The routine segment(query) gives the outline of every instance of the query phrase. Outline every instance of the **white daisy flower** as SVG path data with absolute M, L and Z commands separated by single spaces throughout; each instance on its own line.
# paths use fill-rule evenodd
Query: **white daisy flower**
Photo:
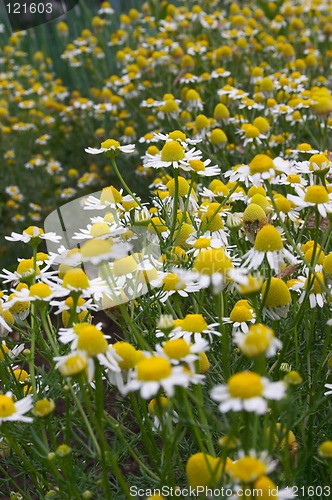
M 261 376 L 256 373 L 248 371 L 244 371 L 235 374 L 231 376 L 226 384 L 219 385 L 213 388 L 211 392 L 211 398 L 220 404 L 218 409 L 223 413 L 233 411 L 237 412 L 242 411 L 253 412 L 259 415 L 266 413 L 268 407 L 267 400 L 280 400 L 285 396 L 286 390 L 286 385 L 282 382 L 271 382 L 266 378 Z
M 190 167 L 190 161 L 195 160 L 200 160 L 202 156 L 202 152 L 193 148 L 187 151 L 177 140 L 173 140 L 168 142 L 167 140 L 160 153 L 153 155 L 146 153 L 145 158 L 143 165 L 146 168 L 166 168 L 170 166 L 177 169 L 180 168 Z
M 171 339 L 164 342 L 160 345 L 161 344 L 156 345 L 155 350 L 157 354 L 170 360 L 171 364 L 176 365 L 180 363 L 187 363 L 192 371 L 195 372 L 195 363 L 199 358 L 199 353 L 204 352 L 209 349 L 209 343 L 201 337 L 192 343 L 187 341 L 183 338 L 175 339 Z
M 107 140 L 101 143 L 101 147 L 99 148 L 90 148 L 92 147 L 85 148 L 85 152 L 86 152 L 93 155 L 100 154 L 107 152 L 111 152 L 114 154 L 120 151 L 124 153 L 129 154 L 133 153 L 135 150 L 135 145 L 133 144 L 129 144 L 122 146 L 121 147 L 120 142 L 119 142 L 113 139 L 107 139 Z
M 239 331 L 235 332 L 233 336 L 234 341 L 245 355 L 249 357 L 253 357 L 264 353 L 267 357 L 273 357 L 282 346 L 282 343 L 279 339 L 275 338 L 273 330 L 262 324 L 254 324 L 249 327 L 246 333 Z
M 212 343 L 215 336 L 220 337 L 221 335 L 217 328 L 219 325 L 219 323 L 214 323 L 208 324 L 204 318 L 201 314 L 187 314 L 185 318 L 183 319 L 174 320 L 174 327 L 168 336 L 170 340 L 184 339 L 188 343 L 194 342 L 198 342 L 202 339 L 208 338 L 210 343 Z M 156 337 L 164 336 L 164 333 L 160 332 L 157 332 Z
M 287 198 L 292 202 L 299 208 L 316 207 L 322 217 L 327 217 L 327 214 L 332 212 L 332 193 L 329 193 L 325 187 L 321 185 L 311 185 L 304 189 L 300 186 L 295 186 L 295 189 L 298 196 L 288 195 Z
M 43 233 L 45 232 L 42 229 L 36 226 L 31 226 L 24 230 L 22 234 L 13 232 L 12 231 L 11 236 L 5 236 L 6 240 L 14 242 L 21 241 L 25 243 L 29 243 L 32 239 L 36 238 L 37 239 L 41 239 L 52 242 L 57 243 L 63 238 L 54 232 Z
M 156 355 L 151 355 L 150 357 L 146 357 L 137 363 L 134 369 L 128 371 L 128 380 L 122 390 L 124 395 L 134 391 L 139 390 L 141 397 L 145 399 L 149 399 L 156 395 L 161 388 L 166 393 L 168 397 L 173 397 L 176 386 L 185 387 L 189 386 L 191 379 L 190 373 L 181 366 L 174 366 L 164 357 Z
M 0 394 L 0 425 L 6 421 L 20 421 L 28 423 L 32 422 L 34 420 L 30 417 L 26 417 L 24 414 L 28 412 L 32 409 L 33 405 L 33 396 L 29 395 L 18 401 L 14 401 L 11 391 L 4 394 Z
M 257 269 L 262 263 L 265 257 L 269 264 L 270 268 L 277 272 L 278 272 L 280 268 L 285 262 L 289 262 L 291 264 L 295 264 L 298 262 L 292 253 L 285 248 L 279 231 L 272 225 L 267 224 L 258 231 L 253 248 L 243 255 L 244 261 L 242 265 L 251 269 Z

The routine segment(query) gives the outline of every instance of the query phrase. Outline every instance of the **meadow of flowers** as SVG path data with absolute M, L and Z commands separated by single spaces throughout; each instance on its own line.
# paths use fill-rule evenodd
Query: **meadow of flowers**
M 232 2 L 213 0 L 122 2 L 123 14 L 106 2 L 89 9 L 82 0 L 66 19 L 13 35 L 0 23 L 0 121 L 1 210 L 0 375 L 0 498 L 30 499 L 223 498 L 239 499 L 332 498 L 332 318 L 332 129 L 332 7 L 329 0 L 304 0 Z

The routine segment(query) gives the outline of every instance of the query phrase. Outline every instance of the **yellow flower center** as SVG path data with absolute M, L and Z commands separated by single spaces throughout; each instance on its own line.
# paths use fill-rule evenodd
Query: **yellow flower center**
M 208 212 L 201 217 L 201 228 L 202 232 L 209 231 L 214 232 L 224 228 L 224 224 L 221 217 L 218 213 L 216 214 L 214 210 L 209 210 Z
M 197 239 L 193 245 L 193 247 L 197 249 L 208 248 L 211 242 L 211 239 L 209 238 L 202 237 L 198 239 Z
M 209 369 L 211 365 L 209 360 L 205 352 L 201 352 L 200 354 L 199 352 L 199 373 L 206 373 Z
M 227 143 L 227 137 L 224 131 L 219 128 L 215 128 L 217 129 L 212 130 L 210 136 L 210 140 L 212 144 L 217 145 Z
M 208 249 L 204 251 L 199 253 L 195 259 L 193 269 L 198 272 L 205 274 L 212 275 L 215 273 L 223 273 L 232 268 L 233 268 L 232 262 L 226 255 L 222 247 L 217 249 Z
M 94 257 L 108 254 L 111 252 L 111 248 L 112 246 L 110 242 L 106 240 L 88 240 L 82 245 L 81 249 L 81 253 L 82 257 L 88 259 Z
M 250 327 L 248 332 L 245 338 L 244 343 L 241 348 L 245 355 L 250 357 L 258 355 L 264 353 L 269 348 L 270 343 L 274 336 L 273 330 L 261 324 L 255 324 Z
M 298 184 L 302 183 L 301 182 L 301 179 L 299 175 L 297 174 L 289 174 L 287 177 L 287 181 L 291 183 Z
M 120 143 L 117 141 L 113 139 L 107 139 L 107 140 L 101 143 L 101 148 L 109 149 L 113 148 L 118 149 L 120 147 Z
M 314 185 L 307 188 L 304 200 L 308 202 L 316 204 L 327 203 L 329 200 L 328 193 L 324 186 L 318 185 Z
M 164 343 L 163 349 L 166 355 L 171 358 L 176 359 L 180 359 L 184 357 L 190 353 L 190 349 L 189 345 L 184 339 L 180 338 L 181 339 L 171 340 L 170 340 Z
M 201 114 L 197 116 L 195 123 L 197 129 L 200 130 L 201 130 L 208 127 L 209 125 L 209 121 L 207 117 L 205 115 Z
M 194 231 L 194 229 L 192 225 L 187 223 L 182 223 L 179 228 L 175 231 L 174 236 L 174 240 L 176 240 L 178 245 L 182 246 L 186 246 L 186 242 L 189 237 Z
M 24 230 L 24 233 L 26 233 L 30 236 L 33 237 L 37 237 L 43 234 L 45 234 L 44 233 L 43 229 L 35 226 L 30 226 Z
M 262 221 L 266 220 L 266 214 L 262 207 L 254 203 L 250 203 L 246 208 L 243 214 L 243 221 L 245 222 L 249 222 Z
M 137 263 L 134 257 L 132 256 L 128 256 L 121 259 L 117 259 L 114 261 L 113 268 L 113 274 L 116 276 L 120 276 L 132 273 L 133 272 L 137 269 Z
M 176 274 L 172 273 L 168 273 L 163 279 L 163 289 L 166 291 L 177 290 L 181 290 L 185 289 L 186 285 L 185 284 Z
M 0 361 L 3 361 L 5 359 L 5 355 L 8 355 L 9 351 L 9 348 L 5 345 L 7 344 L 2 343 L 1 345 L 0 343 Z
M 248 138 L 256 138 L 260 135 L 260 131 L 256 126 L 249 124 L 245 126 L 242 126 L 242 128 L 245 132 L 245 137 Z
M 109 186 L 105 188 L 104 187 L 101 194 L 100 201 L 103 205 L 105 202 L 114 203 L 121 203 L 122 199 L 122 195 L 121 194 L 116 188 L 112 186 Z
M 106 352 L 108 348 L 108 344 L 103 333 L 94 326 L 90 325 L 82 329 L 78 336 L 77 349 L 83 350 L 87 352 L 88 356 L 95 356 Z
M 44 399 L 36 402 L 32 411 L 33 414 L 38 417 L 44 417 L 48 415 L 54 410 L 55 406 L 54 401 L 52 400 Z
M 89 231 L 91 236 L 96 237 L 102 236 L 110 233 L 110 229 L 107 223 L 105 222 L 97 222 L 91 226 L 90 231 Z
M 247 399 L 262 396 L 263 391 L 264 387 L 260 376 L 254 372 L 244 371 L 246 372 L 237 373 L 231 376 L 228 381 L 228 390 L 230 394 L 233 398 Z
M 10 312 L 13 314 L 19 314 L 22 312 L 26 311 L 30 307 L 30 303 L 27 301 L 16 301 L 10 308 Z M 14 292 L 13 294 L 10 294 L 9 299 L 10 300 L 14 298 L 15 296 Z
M 85 289 L 89 287 L 89 281 L 87 276 L 82 269 L 78 268 L 76 269 L 72 269 L 68 271 L 65 275 L 63 279 L 63 286 L 64 288 Z
M 330 278 L 332 278 L 332 252 L 325 257 L 323 264 L 323 270 L 326 275 Z
M 289 200 L 282 195 L 279 194 L 275 196 L 275 203 L 277 207 L 278 210 L 286 214 L 287 213 L 291 210 L 292 206 Z
M 315 258 L 314 256 L 315 263 L 320 265 L 324 263 L 325 256 L 324 252 L 321 250 L 320 246 L 317 246 L 315 252 Z M 313 261 L 314 247 L 310 247 L 305 253 L 303 257 L 304 261 L 309 264 Z
M 268 121 L 268 120 L 263 117 L 256 117 L 253 122 L 253 125 L 258 128 L 261 133 L 266 133 L 270 129 L 270 125 Z
M 257 154 L 252 160 L 249 165 L 250 169 L 250 174 L 252 175 L 256 173 L 261 173 L 266 172 L 272 169 L 274 170 L 275 169 L 273 161 L 270 157 L 264 154 Z
M 205 171 L 205 166 L 203 162 L 204 161 L 198 160 L 191 160 L 190 162 L 189 160 L 190 167 L 196 172 Z
M 3 418 L 8 417 L 15 413 L 15 406 L 12 398 L 8 396 L 1 394 L 0 395 L 0 418 Z
M 137 379 L 144 381 L 156 381 L 161 380 L 170 376 L 171 372 L 171 366 L 169 362 L 165 359 L 161 357 L 156 356 L 144 359 L 140 361 L 137 365 Z
M 161 107 L 161 111 L 166 113 L 170 113 L 175 112 L 179 110 L 179 107 L 176 101 L 172 99 L 168 99 L 165 104 Z
M 23 276 L 26 274 L 30 274 L 33 272 L 34 268 L 34 264 L 33 259 L 25 259 L 21 261 L 20 261 L 17 267 L 17 273 Z M 36 266 L 36 274 L 37 276 L 40 274 L 40 270 L 38 266 Z
M 327 440 L 320 444 L 318 451 L 320 456 L 326 458 L 332 458 L 332 442 L 331 440 Z
M 290 292 L 285 282 L 281 279 L 272 277 L 270 283 L 265 301 L 265 307 L 282 307 L 288 305 L 291 301 L 291 297 Z M 267 282 L 264 282 L 262 289 L 262 296 L 265 297 Z
M 307 152 L 312 150 L 312 148 L 310 144 L 308 143 L 302 143 L 297 146 L 297 150 L 300 151 Z
M 20 369 L 22 368 L 18 368 L 14 370 L 13 369 L 13 374 L 15 378 L 17 381 L 18 382 L 24 383 L 24 382 L 29 376 L 28 372 L 24 370 Z
M 322 293 L 322 286 L 320 283 L 324 284 L 324 276 L 322 273 L 318 272 L 317 273 L 312 283 L 312 279 L 311 277 L 310 282 L 306 279 L 304 288 L 307 289 L 310 283 L 311 286 L 310 289 L 310 293 L 318 294 Z
M 248 307 L 244 306 L 235 306 L 231 312 L 230 315 L 230 320 L 234 322 L 245 322 L 250 321 L 253 317 L 251 310 Z
M 86 360 L 79 355 L 71 355 L 59 368 L 59 370 L 62 376 L 72 376 L 76 375 L 80 373 L 87 368 L 87 364 Z
M 175 130 L 170 133 L 169 134 L 169 138 L 175 141 L 178 140 L 180 140 L 184 142 L 186 141 L 186 136 L 182 131 L 178 130 Z
M 309 169 L 312 171 L 319 169 L 322 170 L 326 169 L 330 163 L 327 157 L 323 154 L 315 154 L 313 155 L 312 155 L 309 161 Z
M 41 299 L 49 297 L 52 293 L 50 286 L 44 283 L 37 283 L 30 286 L 30 295 Z
M 266 467 L 264 463 L 260 460 L 254 457 L 246 456 L 241 458 L 232 464 L 229 471 L 231 476 L 237 479 L 241 482 L 250 483 L 262 476 L 266 473 Z
M 258 252 L 278 251 L 283 249 L 283 244 L 281 236 L 277 229 L 271 225 L 264 225 L 257 234 L 255 241 L 254 247 Z
M 271 211 L 271 205 L 266 196 L 259 193 L 255 193 L 252 198 L 251 203 L 255 204 L 259 206 L 263 209 L 265 213 L 267 213 Z
M 187 195 L 189 191 L 190 187 L 190 186 L 188 182 L 185 178 L 179 176 L 178 181 L 178 194 L 181 198 Z M 175 197 L 175 181 L 176 180 L 172 179 L 167 183 L 167 188 L 171 197 Z
M 118 355 L 123 359 L 118 362 L 121 369 L 127 370 L 135 366 L 138 358 L 136 349 L 132 345 L 128 343 L 123 341 L 119 341 L 112 345 Z
M 155 398 L 150 401 L 148 405 L 148 411 L 149 413 L 152 417 L 156 415 L 156 412 L 168 407 L 169 403 L 169 402 L 168 398 L 161 396 L 162 397 L 158 397 L 158 399 Z
M 161 152 L 161 160 L 167 162 L 177 162 L 181 160 L 185 157 L 185 151 L 181 144 L 177 141 L 172 141 L 170 142 L 166 142 Z
M 213 484 L 217 484 L 220 477 L 222 473 L 223 468 L 223 461 L 219 458 L 215 458 L 210 455 L 200 452 L 191 456 L 188 461 L 186 465 L 186 473 L 188 478 L 188 482 L 191 487 L 195 489 L 199 486 L 202 487 L 213 486 Z M 228 458 L 225 469 L 228 470 L 229 465 Z
M 208 329 L 208 325 L 207 323 L 201 314 L 188 314 L 181 322 L 180 327 L 181 325 L 182 330 L 193 333 L 195 332 L 202 333 L 203 331 Z

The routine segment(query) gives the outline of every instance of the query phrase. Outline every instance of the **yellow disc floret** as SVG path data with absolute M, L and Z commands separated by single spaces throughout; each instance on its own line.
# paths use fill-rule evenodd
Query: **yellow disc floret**
M 156 381 L 161 380 L 170 376 L 171 372 L 171 365 L 168 360 L 164 358 L 156 356 L 152 356 L 154 357 L 144 359 L 140 361 L 137 365 L 137 376 L 138 380 L 145 381 Z
M 266 252 L 271 251 L 269 252 L 279 251 L 283 249 L 283 244 L 281 236 L 277 229 L 271 225 L 266 225 L 261 228 L 257 234 L 254 245 L 255 250 L 262 252 Z
M 184 339 L 180 338 L 181 339 L 177 339 L 166 341 L 163 347 L 163 349 L 165 353 L 169 358 L 176 359 L 180 359 L 186 356 L 190 353 L 190 347 L 189 345 Z
M 196 257 L 194 263 L 193 269 L 198 272 L 203 274 L 212 275 L 215 273 L 224 273 L 234 267 L 230 259 L 222 248 L 218 248 L 216 249 L 209 249 L 199 253 Z
M 246 399 L 262 396 L 264 387 L 260 376 L 253 372 L 246 371 L 238 373 L 231 376 L 228 381 L 228 389 L 229 393 L 233 398 Z
M 5 418 L 10 416 L 15 413 L 15 406 L 14 402 L 12 398 L 6 395 L 0 394 L 0 418 Z
M 169 141 L 171 142 L 166 142 L 161 152 L 161 160 L 167 162 L 177 162 L 184 159 L 185 155 L 185 151 L 182 145 L 177 141 Z

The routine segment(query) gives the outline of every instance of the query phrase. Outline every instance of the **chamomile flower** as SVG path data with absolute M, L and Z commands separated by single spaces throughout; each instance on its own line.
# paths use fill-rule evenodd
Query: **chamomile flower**
M 241 300 L 236 303 L 231 312 L 229 318 L 224 316 L 223 321 L 224 323 L 233 325 L 233 331 L 237 331 L 239 328 L 243 333 L 247 333 L 249 329 L 248 323 L 254 323 L 256 319 L 256 315 L 253 309 L 249 304 L 247 300 Z
M 199 159 L 195 160 L 189 160 L 189 166 L 182 164 L 180 168 L 185 171 L 189 172 L 193 174 L 196 173 L 200 177 L 210 177 L 219 176 L 221 172 L 221 168 L 216 165 L 212 166 L 208 166 L 211 162 L 210 158 L 204 161 Z
M 171 141 L 166 141 L 160 153 L 153 155 L 147 153 L 143 164 L 145 168 L 166 168 L 171 166 L 176 169 L 181 168 L 190 168 L 190 161 L 197 160 L 201 160 L 202 156 L 202 152 L 193 148 L 187 151 L 185 148 L 180 142 L 176 140 Z
M 175 130 L 171 132 L 166 134 L 160 132 L 154 133 L 154 136 L 155 140 L 161 140 L 167 142 L 178 141 L 185 149 L 189 145 L 195 145 L 203 140 L 195 138 L 197 139 L 188 138 L 185 133 L 179 130 Z
M 275 270 L 277 272 L 286 261 L 292 264 L 298 263 L 293 254 L 285 248 L 280 233 L 274 226 L 267 224 L 262 227 L 257 234 L 253 248 L 243 256 L 244 261 L 243 265 L 251 269 L 257 269 L 262 263 L 265 257 L 266 258 L 271 269 Z
M 239 454 L 239 458 L 231 463 L 228 470 L 228 474 L 233 480 L 242 484 L 251 484 L 263 476 L 273 471 L 277 467 L 277 462 L 270 459 L 267 452 L 262 452 L 257 455 L 255 451 L 251 450 L 248 455 L 241 451 Z
M 134 153 L 135 149 L 135 145 L 133 144 L 129 144 L 122 146 L 121 147 L 120 142 L 119 142 L 113 139 L 107 139 L 106 141 L 102 142 L 100 148 L 93 148 L 89 147 L 85 149 L 86 152 L 93 155 L 100 154 L 107 152 L 114 154 L 121 152 L 128 154 Z
M 264 305 L 263 310 L 263 315 L 266 315 L 272 319 L 275 320 L 287 317 L 292 300 L 291 295 L 286 283 L 280 278 L 272 277 L 271 280 L 264 282 L 262 288 L 262 301 Z
M 174 325 L 172 329 L 169 334 L 169 339 L 175 340 L 183 338 L 187 343 L 195 342 L 199 342 L 203 338 L 207 337 L 212 344 L 214 336 L 220 337 L 221 335 L 217 328 L 219 325 L 219 323 L 212 323 L 208 324 L 205 319 L 201 314 L 187 314 L 184 319 L 174 320 Z M 157 337 L 163 336 L 163 333 L 157 333 Z
M 308 295 L 309 299 L 310 308 L 314 308 L 318 307 L 323 308 L 324 304 L 328 302 L 328 298 L 326 292 L 323 288 L 325 284 L 325 275 L 321 272 L 317 272 L 313 275 L 307 271 L 307 277 L 299 277 L 303 290 L 300 296 L 299 301 L 300 305 Z
M 11 391 L 4 394 L 0 394 L 0 425 L 6 421 L 20 421 L 24 422 L 29 423 L 34 420 L 30 417 L 24 415 L 31 410 L 33 406 L 33 402 L 32 395 L 29 395 L 18 401 L 14 401 Z
M 12 327 L 9 325 L 14 323 L 14 318 L 11 312 L 9 311 L 10 305 L 8 302 L 6 304 L 0 297 L 0 337 L 3 337 L 8 335 L 8 333 L 12 331 Z
M 243 283 L 247 282 L 246 274 L 247 270 L 243 268 L 239 269 L 234 268 L 232 260 L 224 249 L 225 248 L 213 248 L 210 250 L 206 250 L 199 253 L 195 258 L 193 265 L 193 271 L 189 271 L 181 270 L 182 273 L 191 273 L 192 277 L 197 279 L 201 288 L 206 288 L 212 286 L 213 293 L 217 293 L 224 288 L 231 282 Z
M 36 226 L 31 226 L 24 230 L 22 234 L 12 232 L 10 236 L 4 237 L 9 241 L 15 242 L 20 241 L 25 243 L 29 243 L 32 241 L 38 241 L 39 239 L 57 243 L 63 238 L 57 235 L 53 232 L 46 233 L 40 228 Z
M 329 193 L 325 187 L 321 185 L 311 185 L 304 189 L 299 186 L 294 187 L 298 196 L 292 195 L 288 195 L 288 199 L 295 204 L 298 208 L 316 207 L 318 211 L 322 217 L 327 217 L 327 214 L 332 212 L 332 193 Z
M 195 361 L 199 360 L 199 353 L 204 352 L 209 349 L 209 343 L 202 338 L 198 338 L 194 343 L 188 342 L 183 338 L 177 339 L 172 339 L 165 341 L 162 345 L 158 344 L 156 346 L 156 353 L 169 359 L 172 364 L 177 365 L 181 362 L 182 363 L 187 363 L 192 371 L 196 371 L 195 368 Z
M 191 248 L 187 253 L 192 253 L 195 258 L 201 251 L 209 249 L 216 248 L 220 248 L 226 244 L 227 244 L 227 237 L 225 242 L 220 238 L 212 236 L 206 233 L 205 233 L 200 236 L 196 234 L 190 235 L 186 242 Z
M 265 325 L 261 324 L 255 324 L 250 326 L 246 333 L 239 331 L 235 333 L 233 337 L 235 342 L 246 356 L 251 358 L 264 353 L 267 357 L 273 357 L 282 346 L 282 342 L 275 338 L 274 331 Z
M 158 279 L 155 284 L 156 287 L 161 288 L 161 291 L 158 295 L 158 300 L 163 303 L 167 301 L 173 294 L 177 294 L 181 297 L 188 297 L 188 294 L 199 291 L 200 288 L 198 283 L 189 275 L 180 271 L 182 270 L 176 269 L 172 269 L 173 272 L 163 273 L 159 273 Z
M 164 357 L 157 355 L 153 355 L 149 357 L 145 357 L 139 361 L 133 369 L 128 371 L 128 381 L 123 390 L 124 395 L 134 391 L 139 390 L 141 397 L 145 399 L 149 399 L 157 394 L 161 388 L 166 393 L 168 397 L 173 397 L 176 386 L 184 387 L 188 387 L 190 380 L 190 373 L 181 366 L 174 366 Z
M 213 400 L 219 403 L 219 410 L 223 413 L 230 411 L 240 412 L 241 411 L 253 412 L 259 415 L 266 413 L 268 407 L 267 400 L 280 400 L 285 396 L 286 390 L 286 386 L 281 382 L 271 382 L 266 378 L 261 376 L 256 373 L 248 371 L 233 374 L 228 380 L 227 384 L 222 384 L 214 387 L 211 392 L 211 396 Z

